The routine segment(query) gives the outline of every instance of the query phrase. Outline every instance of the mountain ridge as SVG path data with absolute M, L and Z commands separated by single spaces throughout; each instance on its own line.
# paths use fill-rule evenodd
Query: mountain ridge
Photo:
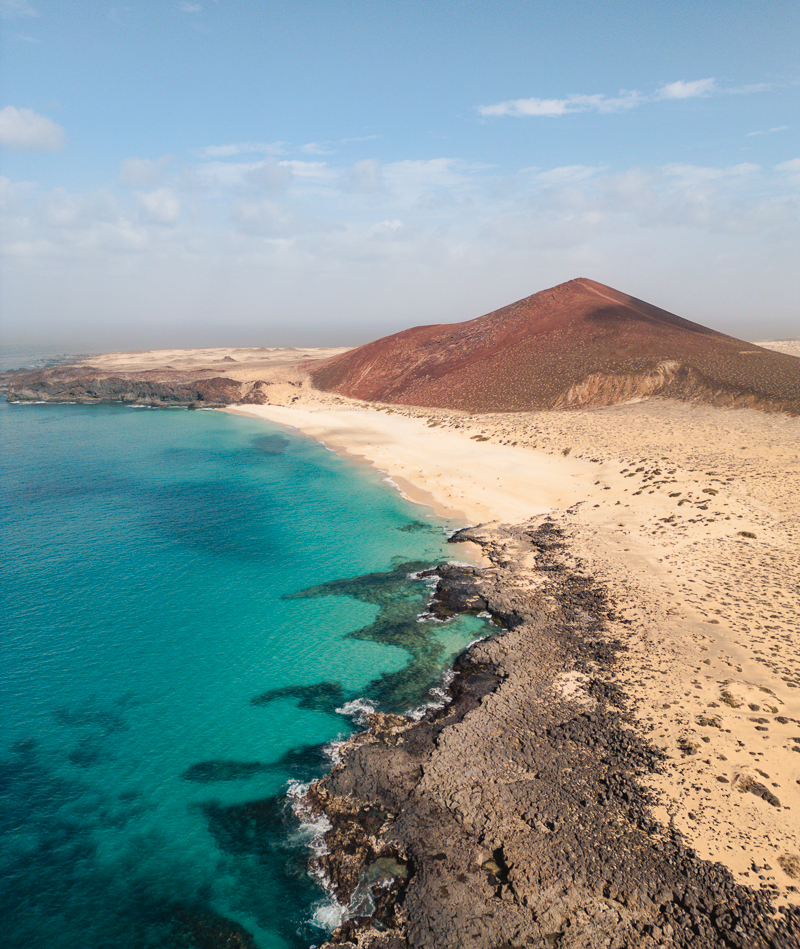
M 363 400 L 461 410 L 474 413 L 591 407 L 656 396 L 800 414 L 800 361 L 714 330 L 587 278 L 576 278 L 466 322 L 412 327 L 307 367 L 316 388 Z

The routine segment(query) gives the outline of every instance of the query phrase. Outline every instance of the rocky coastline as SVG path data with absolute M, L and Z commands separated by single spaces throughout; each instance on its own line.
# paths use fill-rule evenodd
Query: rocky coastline
M 648 742 L 614 673 L 625 645 L 625 624 L 602 581 L 591 575 L 571 544 L 570 512 L 517 525 L 461 530 L 452 539 L 479 544 L 489 564 L 483 568 L 441 566 L 431 609 L 441 617 L 468 610 L 488 610 L 499 627 L 496 634 L 472 646 L 457 662 L 448 704 L 418 720 L 375 714 L 368 730 L 348 741 L 339 764 L 308 791 L 308 806 L 332 822 L 326 838 L 328 852 L 318 860 L 336 896 L 351 911 L 325 944 L 363 949 L 428 949 L 518 947 L 581 949 L 665 946 L 791 949 L 800 946 L 800 906 L 794 901 L 777 907 L 771 883 L 744 887 L 720 864 L 701 860 L 674 827 L 658 824 L 651 812 L 652 799 L 639 778 L 660 768 L 663 754 Z
M 71 367 L 54 367 L 45 369 L 11 371 L 0 374 L 0 391 L 5 391 L 7 402 L 77 403 L 82 404 L 117 403 L 155 407 L 215 408 L 236 404 L 263 404 L 268 400 L 265 382 L 243 383 L 223 376 L 195 377 L 190 374 L 175 374 L 173 379 L 146 378 L 146 374 L 129 374 L 111 375 L 85 366 L 78 371 Z

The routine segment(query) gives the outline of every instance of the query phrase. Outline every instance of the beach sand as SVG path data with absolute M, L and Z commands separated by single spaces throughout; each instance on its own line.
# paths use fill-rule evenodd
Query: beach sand
M 618 605 L 614 633 L 625 645 L 616 675 L 629 696 L 639 729 L 667 755 L 663 772 L 646 778 L 657 798 L 654 816 L 679 830 L 700 857 L 725 864 L 742 884 L 776 886 L 779 899 L 800 903 L 800 468 L 800 419 L 748 410 L 730 410 L 656 400 L 587 411 L 476 416 L 394 406 L 375 406 L 317 392 L 304 385 L 291 391 L 291 404 L 242 407 L 228 410 L 286 425 L 385 472 L 407 496 L 469 524 L 517 523 L 547 512 L 569 526 L 575 556 L 607 587 Z

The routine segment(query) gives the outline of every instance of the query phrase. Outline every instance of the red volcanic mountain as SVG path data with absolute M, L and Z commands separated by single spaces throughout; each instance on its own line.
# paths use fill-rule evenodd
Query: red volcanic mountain
M 307 367 L 317 388 L 364 400 L 486 413 L 608 405 L 655 395 L 689 401 L 800 413 L 800 359 L 764 349 L 707 328 L 591 280 L 582 277 L 538 293 L 476 319 L 460 323 L 414 327 Z

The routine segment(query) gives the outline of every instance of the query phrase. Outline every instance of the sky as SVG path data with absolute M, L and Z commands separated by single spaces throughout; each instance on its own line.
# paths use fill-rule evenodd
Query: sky
M 4 343 L 86 352 L 170 347 L 356 345 L 413 325 L 467 320 L 577 276 L 589 277 L 704 325 L 750 340 L 800 337 L 800 4 L 795 0 L 503 0 L 116 0 L 0 0 L 0 206 L 2 213 L 0 324 Z

